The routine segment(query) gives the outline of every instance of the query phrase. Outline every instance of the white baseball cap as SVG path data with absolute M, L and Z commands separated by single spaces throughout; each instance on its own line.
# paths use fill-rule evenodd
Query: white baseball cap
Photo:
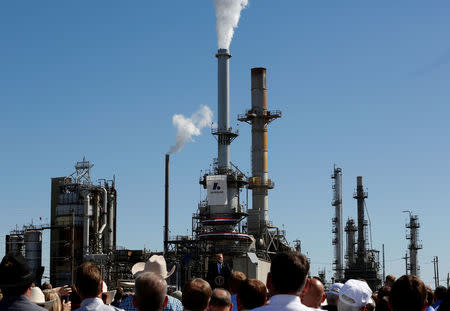
M 339 301 L 348 305 L 360 308 L 368 304 L 370 301 L 372 295 L 372 291 L 369 287 L 367 283 L 363 281 L 351 279 L 344 284 L 340 290 L 339 297 Z

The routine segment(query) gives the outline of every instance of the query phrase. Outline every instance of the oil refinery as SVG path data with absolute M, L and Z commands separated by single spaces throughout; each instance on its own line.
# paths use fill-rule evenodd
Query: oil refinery
M 295 240 L 293 246 L 287 241 L 286 232 L 270 222 L 268 192 L 276 185 L 269 176 L 268 163 L 268 124 L 282 116 L 281 110 L 268 110 L 267 93 L 267 69 L 258 67 L 251 69 L 251 104 L 249 109 L 237 116 L 237 120 L 249 124 L 251 128 L 251 176 L 245 175 L 231 159 L 231 144 L 238 136 L 238 131 L 230 127 L 230 103 L 229 96 L 231 52 L 227 49 L 219 49 L 216 55 L 218 63 L 218 123 L 210 129 L 217 142 L 217 159 L 213 160 L 212 168 L 204 173 L 198 181 L 206 194 L 192 210 L 191 234 L 169 236 L 170 228 L 170 154 L 165 155 L 165 180 L 164 229 L 163 251 L 157 254 L 164 254 L 169 266 L 177 266 L 176 272 L 168 281 L 178 288 L 192 277 L 206 277 L 208 264 L 213 261 L 216 253 L 222 253 L 233 269 L 265 282 L 272 257 L 279 252 L 289 250 L 300 251 L 301 241 Z M 56 286 L 73 283 L 75 266 L 89 259 L 99 265 L 109 286 L 118 286 L 123 281 L 132 279 L 131 268 L 134 263 L 145 260 L 155 253 L 142 250 L 118 249 L 117 244 L 117 191 L 114 179 L 100 179 L 95 184 L 91 179 L 92 163 L 84 158 L 75 164 L 75 171 L 68 176 L 51 178 L 51 219 L 48 225 L 40 226 L 30 225 L 12 231 L 6 237 L 6 251 L 23 252 L 36 276 L 35 284 L 40 284 L 44 269 L 42 265 L 42 230 L 51 230 L 50 253 L 50 282 Z M 353 196 L 357 204 L 357 219 L 348 218 L 344 227 L 343 211 L 342 168 L 335 166 L 331 176 L 333 196 L 332 233 L 334 281 L 344 281 L 351 278 L 364 278 L 374 290 L 382 285 L 380 261 L 380 252 L 372 248 L 371 235 L 369 240 L 366 201 L 368 193 L 363 184 L 362 176 L 356 177 L 356 189 Z M 417 251 L 422 247 L 418 242 L 418 217 L 410 213 L 410 220 L 406 226 L 411 232 L 407 235 L 410 262 L 408 266 L 410 274 L 418 274 Z M 244 201 L 243 190 L 251 192 L 251 207 Z

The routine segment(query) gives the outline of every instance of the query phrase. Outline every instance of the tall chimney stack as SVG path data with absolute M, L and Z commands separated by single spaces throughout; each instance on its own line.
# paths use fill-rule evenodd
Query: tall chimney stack
M 246 114 L 238 116 L 238 120 L 249 123 L 252 127 L 252 145 L 251 150 L 252 176 L 249 181 L 249 187 L 252 191 L 252 208 L 249 212 L 248 221 L 248 233 L 260 237 L 268 226 L 269 219 L 268 214 L 268 190 L 275 187 L 268 177 L 268 149 L 267 138 L 268 124 L 274 120 L 281 117 L 281 113 L 279 110 L 271 111 L 267 110 L 267 99 L 266 68 L 251 68 L 251 109 L 247 110 Z
M 169 167 L 170 155 L 166 153 L 165 158 L 165 215 L 164 236 L 164 254 L 167 255 L 168 251 L 169 229 Z
M 216 135 L 218 136 L 218 169 L 228 169 L 230 166 L 230 144 L 232 140 L 230 136 L 229 115 L 229 60 L 231 56 L 228 49 L 219 49 L 216 55 L 218 59 L 218 126 Z

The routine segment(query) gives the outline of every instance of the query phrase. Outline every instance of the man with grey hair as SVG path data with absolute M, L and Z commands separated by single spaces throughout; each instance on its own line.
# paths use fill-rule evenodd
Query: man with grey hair
M 233 307 L 233 305 L 231 301 L 231 294 L 226 290 L 222 288 L 217 288 L 213 290 L 211 298 L 209 304 L 209 310 L 212 311 L 231 311 Z
M 133 303 L 136 308 L 140 311 L 161 311 L 168 302 L 167 291 L 167 284 L 165 280 L 162 276 L 152 272 L 145 272 L 138 276 L 135 282 L 135 294 L 133 298 Z
M 341 283 L 335 283 L 333 284 L 332 284 L 328 291 L 326 295 L 327 303 L 327 305 L 323 306 L 322 307 L 323 310 L 333 311 L 337 311 L 337 307 L 338 303 L 340 290 L 343 286 L 345 284 Z
M 340 290 L 338 305 L 338 311 L 366 311 L 366 305 L 371 301 L 372 291 L 366 282 L 353 279 L 349 279 Z

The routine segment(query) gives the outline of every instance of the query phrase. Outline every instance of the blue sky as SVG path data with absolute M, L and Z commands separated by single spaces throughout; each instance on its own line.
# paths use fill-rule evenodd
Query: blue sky
M 263 66 L 268 70 L 268 106 L 283 111 L 283 118 L 271 124 L 269 132 L 269 176 L 277 183 L 269 198 L 269 215 L 274 224 L 286 227 L 288 240 L 300 239 L 312 262 L 312 274 L 325 267 L 330 277 L 333 251 L 331 241 L 332 196 L 330 174 L 334 162 L 343 168 L 344 217 L 356 217 L 356 203 L 352 196 L 357 176 L 362 175 L 369 194 L 367 202 L 372 224 L 373 246 L 378 249 L 385 243 L 387 273 L 404 274 L 404 255 L 407 246 L 404 209 L 418 215 L 421 224 L 420 235 L 424 248 L 418 253 L 422 279 L 433 286 L 433 256 L 439 256 L 441 280 L 450 272 L 450 252 L 444 245 L 448 235 L 450 158 L 448 117 L 450 53 L 448 38 L 450 5 L 447 1 L 370 2 L 356 1 L 250 0 L 250 6 L 244 11 L 231 45 L 231 124 L 236 125 L 236 116 L 250 107 L 250 68 Z M 164 155 L 176 139 L 171 119 L 176 112 L 189 116 L 203 104 L 217 112 L 216 59 L 217 42 L 213 1 L 178 1 L 39 1 L 6 1 L 0 3 L 0 139 L 1 143 L 0 206 L 0 254 L 4 253 L 4 235 L 17 224 L 21 225 L 50 215 L 50 178 L 72 174 L 74 163 L 84 156 L 95 164 L 93 171 L 94 178 L 111 178 L 115 173 L 119 197 L 118 212 L 118 244 L 131 248 L 162 249 L 164 170 Z M 216 142 L 207 129 L 171 159 L 171 234 L 186 234 L 200 196 L 198 181 L 201 169 L 207 169 L 216 155 Z M 240 135 L 231 146 L 231 160 L 243 171 L 250 171 L 250 126 L 240 124 Z

